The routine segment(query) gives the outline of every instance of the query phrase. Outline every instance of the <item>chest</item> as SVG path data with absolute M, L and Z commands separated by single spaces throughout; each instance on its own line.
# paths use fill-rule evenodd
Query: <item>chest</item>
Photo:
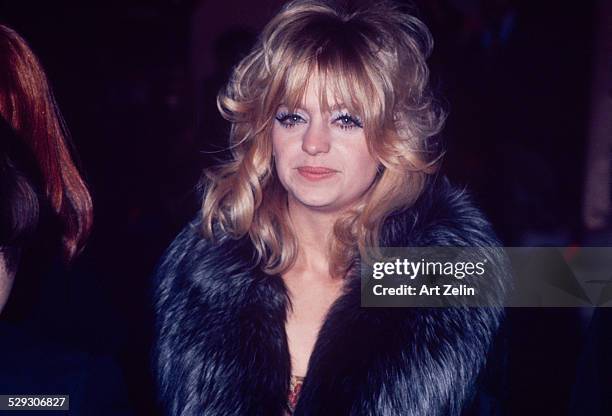
M 309 360 L 317 340 L 319 332 L 331 307 L 341 292 L 341 285 L 337 283 L 331 284 L 319 284 L 302 282 L 288 285 L 291 306 L 288 310 L 285 327 L 291 362 L 291 374 L 299 376 L 306 376 Z

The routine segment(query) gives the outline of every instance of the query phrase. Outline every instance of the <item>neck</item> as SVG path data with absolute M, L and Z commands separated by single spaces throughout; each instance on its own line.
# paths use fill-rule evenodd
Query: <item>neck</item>
M 334 224 L 338 217 L 338 213 L 330 213 L 314 210 L 297 203 L 289 197 L 288 206 L 290 220 L 297 239 L 299 249 L 297 258 L 292 270 L 300 271 L 299 275 L 306 276 L 314 276 L 312 278 L 329 280 L 329 247 L 332 236 Z

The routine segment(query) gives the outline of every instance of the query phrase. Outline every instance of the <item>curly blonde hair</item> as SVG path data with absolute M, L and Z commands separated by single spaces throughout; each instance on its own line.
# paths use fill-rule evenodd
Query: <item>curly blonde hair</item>
M 433 46 L 431 34 L 422 22 L 393 3 L 386 1 L 351 7 L 318 0 L 297 0 L 289 3 L 267 24 L 250 53 L 236 66 L 226 87 L 217 97 L 219 111 L 231 124 L 230 140 L 231 160 L 206 172 L 207 184 L 203 207 L 204 234 L 215 241 L 220 231 L 238 239 L 248 234 L 256 249 L 259 263 L 268 274 L 285 272 L 297 258 L 298 246 L 288 218 L 286 193 L 275 174 L 273 165 L 271 131 L 275 114 L 280 104 L 296 109 L 303 99 L 307 84 L 314 74 L 319 75 L 321 108 L 328 109 L 327 95 L 331 91 L 335 101 L 362 118 L 369 150 L 381 165 L 375 181 L 359 204 L 336 221 L 330 248 L 330 274 L 341 277 L 349 270 L 356 255 L 364 255 L 367 247 L 377 247 L 382 225 L 391 212 L 413 204 L 424 188 L 427 176 L 435 171 L 443 153 L 436 135 L 443 126 L 445 115 L 428 89 L 429 70 L 425 62 Z

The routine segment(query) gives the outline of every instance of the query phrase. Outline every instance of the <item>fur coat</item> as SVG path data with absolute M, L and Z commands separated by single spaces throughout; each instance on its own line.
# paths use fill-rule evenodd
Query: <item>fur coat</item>
M 254 249 L 248 237 L 237 240 L 224 236 L 216 246 L 201 238 L 200 223 L 196 219 L 181 232 L 164 255 L 157 270 L 155 288 L 156 333 L 154 363 L 160 398 L 165 414 L 218 416 L 237 415 L 281 416 L 287 403 L 290 374 L 290 359 L 285 329 L 286 312 L 289 300 L 286 287 L 280 277 L 266 275 L 253 264 Z M 462 414 L 473 400 L 479 379 L 504 311 L 498 308 L 360 308 L 360 278 L 357 274 L 347 276 L 342 295 L 331 307 L 319 333 L 294 415 L 385 415 L 409 416 Z M 452 187 L 446 179 L 439 178 L 435 185 L 430 185 L 414 205 L 389 217 L 381 234 L 381 246 L 499 246 L 490 226 L 465 193 Z M 504 274 L 500 272 L 497 284 L 503 285 Z

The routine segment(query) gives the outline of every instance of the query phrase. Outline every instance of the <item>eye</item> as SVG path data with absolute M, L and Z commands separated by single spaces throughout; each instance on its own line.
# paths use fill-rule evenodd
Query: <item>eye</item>
M 359 117 L 350 115 L 349 113 L 343 113 L 334 117 L 333 122 L 338 125 L 341 129 L 346 130 L 352 129 L 357 127 L 358 128 L 363 128 L 363 124 Z
M 306 121 L 303 117 L 296 113 L 280 113 L 275 117 L 278 122 L 285 128 L 291 128 L 298 124 L 306 123 Z

